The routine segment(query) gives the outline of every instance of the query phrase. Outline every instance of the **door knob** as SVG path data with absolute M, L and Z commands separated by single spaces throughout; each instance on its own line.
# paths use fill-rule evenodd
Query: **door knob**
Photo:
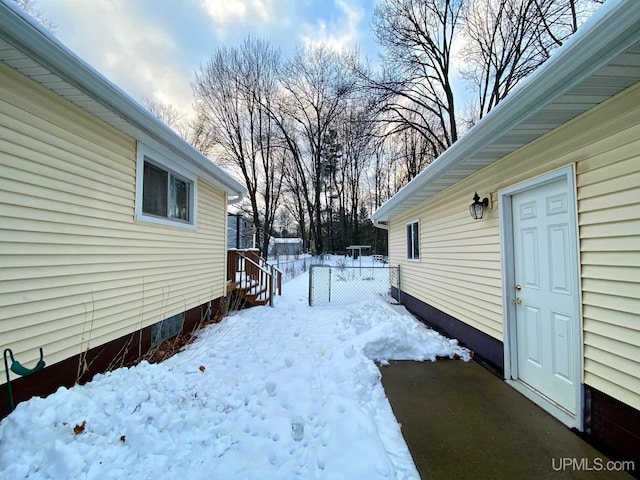
M 518 305 L 522 304 L 522 299 L 520 297 L 516 297 L 513 301 L 513 303 Z
M 515 287 L 516 290 L 519 291 L 523 288 L 521 286 L 520 284 L 516 284 Z

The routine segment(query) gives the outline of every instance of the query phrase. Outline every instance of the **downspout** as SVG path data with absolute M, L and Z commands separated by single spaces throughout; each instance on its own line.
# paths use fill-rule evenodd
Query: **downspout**
M 389 225 L 388 221 L 382 221 L 372 218 L 371 217 L 372 224 L 373 222 L 374 227 L 385 230 L 389 231 Z M 400 265 L 398 265 L 397 270 L 397 284 L 398 296 L 397 301 L 401 304 L 401 296 L 400 273 Z
M 227 200 L 227 205 L 229 206 L 235 204 L 239 202 L 244 198 L 244 194 L 238 192 L 237 195 L 233 196 L 228 195 Z M 235 248 L 240 248 L 240 220 L 238 216 L 235 216 L 236 228 L 236 239 Z
M 234 217 L 235 219 L 235 227 L 236 233 L 235 244 L 235 248 L 239 249 L 241 248 L 240 243 L 240 234 L 241 222 L 241 218 L 238 214 Z

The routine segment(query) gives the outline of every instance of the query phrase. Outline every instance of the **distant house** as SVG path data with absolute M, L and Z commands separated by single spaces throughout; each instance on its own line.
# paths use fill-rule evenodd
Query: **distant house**
M 640 463 L 640 1 L 609 1 L 556 53 L 489 114 L 371 216 L 376 225 L 389 230 L 389 263 L 402 266 L 400 301 L 419 317 L 462 341 L 502 375 L 508 383 L 569 426 L 584 432 L 597 442 Z M 476 220 L 469 214 L 471 209 L 484 217 Z
M 271 237 L 269 244 L 269 254 L 272 256 L 287 256 L 298 255 L 303 252 L 303 240 L 300 238 L 279 238 Z
M 227 248 L 244 249 L 254 248 L 254 243 L 253 220 L 241 214 L 234 214 L 228 213 L 227 232 Z
M 245 188 L 60 43 L 11 2 L 0 4 L 0 174 L 1 181 L 0 204 L 0 347 L 12 349 L 15 358 L 27 367 L 34 366 L 42 346 L 47 366 L 42 372 L 13 381 L 16 400 L 49 393 L 61 386 L 88 379 L 92 374 L 141 354 L 154 342 L 194 325 L 215 310 L 218 300 L 227 294 L 226 247 L 227 205 L 244 196 Z M 0 363 L 0 417 L 8 413 L 4 364 Z

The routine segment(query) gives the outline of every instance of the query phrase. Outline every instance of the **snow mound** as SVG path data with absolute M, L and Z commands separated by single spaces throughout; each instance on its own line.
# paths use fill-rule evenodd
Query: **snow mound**
M 354 338 L 354 342 L 368 358 L 386 363 L 390 360 L 409 360 L 422 361 L 426 360 L 435 361 L 437 357 L 460 358 L 467 361 L 471 358 L 469 350 L 459 346 L 457 340 L 445 338 L 435 331 L 430 329 L 410 316 L 403 307 L 393 307 L 382 302 L 368 301 L 360 305 L 345 321 L 351 324 L 357 334 Z

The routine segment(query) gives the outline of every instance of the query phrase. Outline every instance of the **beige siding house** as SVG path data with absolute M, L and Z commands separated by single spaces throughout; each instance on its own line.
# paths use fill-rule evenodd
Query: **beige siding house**
M 640 466 L 640 1 L 608 1 L 582 29 L 511 95 L 371 216 L 378 227 L 388 229 L 390 262 L 401 267 L 400 301 L 426 322 L 454 336 L 474 350 L 478 358 L 505 376 L 508 383 L 559 419 Z M 475 192 L 485 211 L 481 220 L 469 215 Z
M 0 240 L 0 347 L 12 349 L 15 359 L 28 367 L 35 365 L 42 346 L 47 367 L 39 374 L 19 379 L 11 373 L 17 400 L 89 378 L 90 374 L 124 358 L 164 336 L 163 321 L 170 318 L 179 331 L 201 320 L 226 293 L 226 224 L 228 203 L 241 198 L 245 191 L 241 185 L 39 27 L 10 3 L 0 3 Z M 0 417 L 8 412 L 4 362 L 0 364 Z

